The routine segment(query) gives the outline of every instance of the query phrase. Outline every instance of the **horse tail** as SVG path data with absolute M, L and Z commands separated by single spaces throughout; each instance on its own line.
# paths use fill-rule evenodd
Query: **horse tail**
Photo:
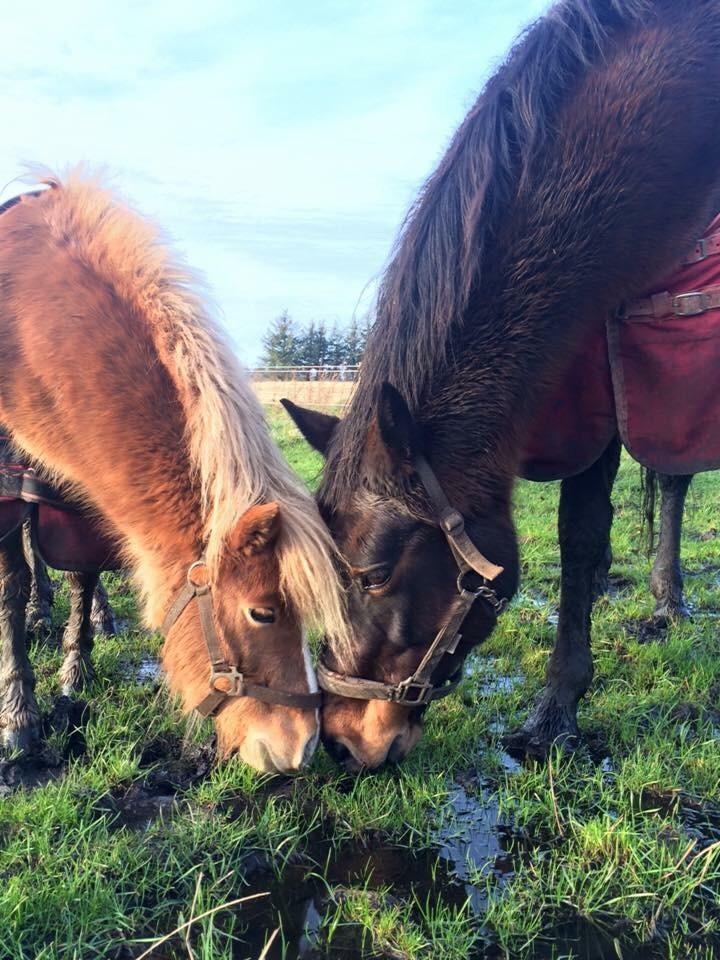
M 641 504 L 641 512 L 643 533 L 646 534 L 646 548 L 648 556 L 653 552 L 655 535 L 655 519 L 657 499 L 659 489 L 658 474 L 651 469 L 641 466 L 640 480 L 642 497 Z

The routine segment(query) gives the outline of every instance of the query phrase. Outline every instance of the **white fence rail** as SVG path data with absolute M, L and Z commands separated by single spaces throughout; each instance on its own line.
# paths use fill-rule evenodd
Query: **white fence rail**
M 279 366 L 251 368 L 250 373 L 253 381 L 289 381 L 312 382 L 354 382 L 357 378 L 359 370 L 359 365 L 340 365 L 332 366 L 328 365 L 318 366 L 308 365 L 306 366 Z

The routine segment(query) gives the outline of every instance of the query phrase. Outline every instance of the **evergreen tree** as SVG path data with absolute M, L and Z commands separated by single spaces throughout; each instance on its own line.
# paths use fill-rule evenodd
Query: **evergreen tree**
M 295 365 L 298 361 L 298 339 L 295 328 L 294 322 L 286 309 L 277 317 L 273 320 L 262 341 L 264 350 L 261 361 L 264 366 L 270 367 Z
M 358 356 L 356 363 L 361 363 L 365 351 L 372 326 L 372 322 L 369 313 L 365 318 L 359 331 Z
M 324 323 L 312 321 L 305 329 L 300 339 L 299 361 L 302 365 L 320 368 L 327 362 L 327 337 Z
M 345 334 L 345 362 L 349 365 L 355 365 L 360 363 L 362 347 L 360 333 L 356 319 L 353 318 Z
M 327 340 L 326 362 L 332 366 L 337 367 L 345 362 L 345 334 L 344 330 L 338 327 L 337 323 L 333 323 L 333 325 Z

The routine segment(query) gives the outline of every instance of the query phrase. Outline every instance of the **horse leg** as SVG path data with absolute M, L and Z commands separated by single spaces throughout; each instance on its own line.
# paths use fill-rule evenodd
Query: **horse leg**
M 30 590 L 30 570 L 24 557 L 22 528 L 18 528 L 0 542 L 0 731 L 3 745 L 9 749 L 29 750 L 40 735 L 40 715 L 34 692 L 35 679 L 27 653 L 25 625 L 25 610 Z
M 653 615 L 654 619 L 661 621 L 676 620 L 689 614 L 683 595 L 683 580 L 680 563 L 681 534 L 685 501 L 692 475 L 669 476 L 658 473 L 658 481 L 662 495 L 661 506 L 661 522 L 658 547 L 650 578 L 651 590 L 657 602 Z
M 593 602 L 608 592 L 609 586 L 609 574 L 612 564 L 613 557 L 610 542 L 608 542 L 607 547 L 593 574 L 592 596 Z
M 31 571 L 31 585 L 30 594 L 26 610 L 26 630 L 28 638 L 33 637 L 38 640 L 46 642 L 52 636 L 52 619 L 51 610 L 53 602 L 53 591 L 46 565 L 33 549 L 29 521 L 23 525 L 23 543 L 25 559 Z
M 572 747 L 579 742 L 580 734 L 576 717 L 577 703 L 587 690 L 592 680 L 593 666 L 590 644 L 591 613 L 596 572 L 607 560 L 613 513 L 611 494 L 620 459 L 620 441 L 616 438 L 593 466 L 579 475 L 562 481 L 558 524 L 561 558 L 561 597 L 557 637 L 546 671 L 546 684 L 532 712 L 522 727 L 508 736 L 507 743 L 514 748 L 544 755 L 555 742 Z
M 68 572 L 67 579 L 70 589 L 70 615 L 63 635 L 62 646 L 65 656 L 60 672 L 61 693 L 68 696 L 80 690 L 88 683 L 93 680 L 95 675 L 91 659 L 94 631 L 91 615 L 93 598 L 99 577 L 99 573 L 90 573 Z
M 96 632 L 110 636 L 115 635 L 117 630 L 114 614 L 110 604 L 107 592 L 102 582 L 101 578 L 98 578 L 97 586 L 94 593 L 92 605 L 91 620 Z

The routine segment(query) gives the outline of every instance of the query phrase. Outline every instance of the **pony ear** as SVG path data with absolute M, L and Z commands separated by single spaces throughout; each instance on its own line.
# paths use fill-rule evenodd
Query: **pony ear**
M 281 529 L 280 506 L 276 501 L 265 504 L 252 506 L 239 519 L 227 538 L 227 545 L 231 552 L 247 557 L 258 554 L 271 548 L 277 540 Z
M 340 421 L 338 417 L 298 406 L 289 399 L 283 398 L 280 402 L 309 444 L 325 457 L 334 432 Z
M 420 446 L 417 426 L 403 397 L 390 383 L 384 382 L 380 390 L 377 418 L 377 429 L 379 436 L 396 464 L 411 465 L 420 451 Z

